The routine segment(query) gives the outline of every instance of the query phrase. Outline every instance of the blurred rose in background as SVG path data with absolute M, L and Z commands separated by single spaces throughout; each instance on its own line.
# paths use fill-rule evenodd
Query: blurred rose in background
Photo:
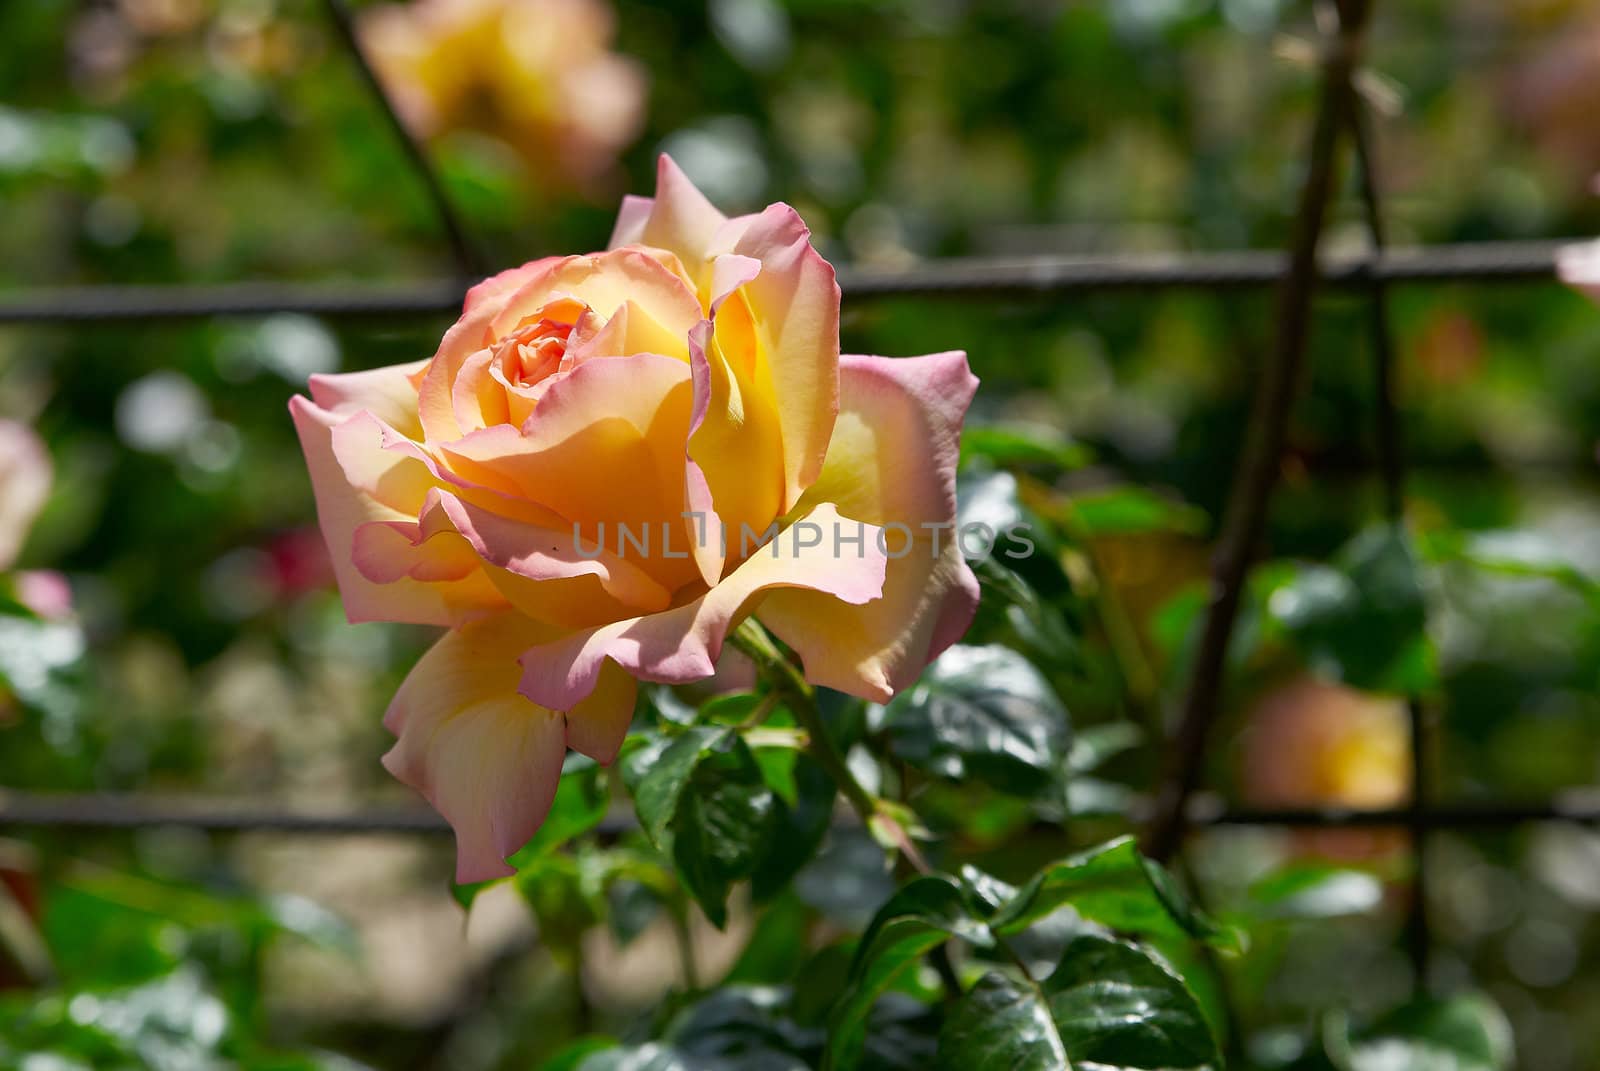
M 376 69 L 406 122 L 419 137 L 431 137 L 462 128 L 494 135 L 517 151 L 540 181 L 552 185 L 575 183 L 610 171 L 618 155 L 641 131 L 647 82 L 640 64 L 609 51 L 615 28 L 614 12 L 604 0 L 419 0 L 369 9 L 364 16 L 361 35 Z
M 1404 703 L 1397 698 L 1377 696 L 1302 674 L 1268 691 L 1250 710 L 1241 748 L 1240 789 L 1247 803 L 1264 809 L 1301 808 L 1381 809 L 1400 806 L 1410 798 L 1409 730 Z M 1359 858 L 1385 853 L 1402 843 L 1393 833 L 1343 829 L 1310 833 L 1301 841 L 1308 852 L 1336 858 Z

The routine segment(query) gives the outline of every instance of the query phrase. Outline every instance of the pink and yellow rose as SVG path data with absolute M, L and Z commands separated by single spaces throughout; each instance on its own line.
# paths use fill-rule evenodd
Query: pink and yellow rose
M 517 150 L 542 177 L 577 180 L 605 172 L 641 129 L 647 80 L 639 64 L 610 51 L 615 16 L 604 0 L 415 0 L 368 9 L 362 23 L 362 40 L 386 88 L 413 132 L 427 138 L 461 126 L 487 130 Z
M 751 614 L 798 653 L 809 681 L 882 702 L 913 681 L 928 662 L 965 632 L 977 604 L 977 584 L 952 535 L 959 429 L 976 384 L 962 352 L 903 359 L 839 355 L 839 287 L 796 212 L 781 203 L 749 216 L 723 217 L 664 156 L 655 199 L 626 198 L 607 252 L 542 259 L 485 280 L 468 293 L 462 315 L 429 360 L 366 372 L 312 377 L 311 396 L 291 402 L 348 616 L 449 627 L 408 676 L 385 717 L 398 740 L 385 765 L 425 795 L 456 828 L 462 882 L 508 874 L 504 860 L 532 835 L 548 810 L 568 747 L 604 763 L 614 760 L 633 714 L 637 680 L 683 685 L 714 674 L 727 632 Z

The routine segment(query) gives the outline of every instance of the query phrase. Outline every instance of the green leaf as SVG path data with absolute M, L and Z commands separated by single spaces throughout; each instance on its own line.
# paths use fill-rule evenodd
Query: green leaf
M 1512 1065 L 1511 1029 L 1500 1009 L 1486 997 L 1475 993 L 1444 1000 L 1422 1000 L 1402 1007 L 1351 1038 L 1330 1046 L 1340 1071 L 1388 1071 L 1402 1067 L 1407 1071 L 1504 1071 Z
M 1091 452 L 1081 444 L 1072 441 L 1052 427 L 1010 425 L 1006 426 L 969 426 L 962 431 L 960 464 L 963 469 L 979 460 L 998 467 L 1031 466 L 1072 469 L 1081 467 L 1093 459 Z
M 1217 925 L 1190 905 L 1169 874 L 1157 864 L 1143 857 L 1130 836 L 1045 867 L 1022 887 L 1015 898 L 998 909 L 989 923 L 996 933 L 1012 934 L 1064 906 L 1070 906 L 1086 919 L 1126 934 L 1175 939 L 1199 938 L 1227 947 L 1237 947 L 1240 939 L 1235 933 Z
M 1201 1007 L 1178 976 L 1141 947 L 1125 942 L 1085 935 L 1068 944 L 1058 968 L 1042 986 L 1049 998 L 1050 1011 L 1072 1060 L 1105 1068 L 1159 1069 L 1220 1068 L 1221 1058 Z
M 858 946 L 847 985 L 831 1018 L 826 1065 L 838 1071 L 849 1071 L 859 1066 L 870 1011 L 878 998 L 892 986 L 900 975 L 921 957 L 953 936 L 983 947 L 993 945 L 993 936 L 981 917 L 982 907 L 962 884 L 941 874 L 915 878 L 894 894 L 873 919 Z
M 1220 1056 L 1202 1011 L 1179 977 L 1138 945 L 1085 934 L 1070 941 L 1056 969 L 1043 984 L 997 971 L 983 977 L 950 1013 L 940 1037 L 938 1067 L 950 1071 L 995 1067 L 1027 1071 L 1068 1071 L 1075 1066 L 1112 1070 L 1221 1068 Z
M 647 833 L 658 848 L 665 850 L 669 829 L 683 794 L 698 764 L 708 751 L 728 738 L 732 731 L 726 727 L 694 726 L 669 741 L 652 741 L 627 757 L 632 760 L 625 770 L 625 780 L 636 771 L 640 779 L 630 786 L 639 816 Z M 638 760 L 648 757 L 648 766 Z
M 884 710 L 883 726 L 892 754 L 921 769 L 956 782 L 974 778 L 1018 795 L 1036 795 L 1058 783 L 1064 771 L 1070 738 L 1068 714 L 1042 675 L 1023 656 L 1008 648 L 956 646 L 946 651 L 925 672 L 917 684 L 891 701 Z
M 1206 513 L 1196 507 L 1170 499 L 1143 487 L 1122 486 L 1072 496 L 1070 502 L 1074 532 L 1086 536 L 1134 535 L 1158 532 L 1172 532 L 1192 535 L 1204 533 L 1207 525 Z
M 778 794 L 775 799 L 770 846 L 752 877 L 752 894 L 759 901 L 769 900 L 783 892 L 797 873 L 815 857 L 831 825 L 837 791 L 834 781 L 816 761 L 805 753 L 796 753 L 789 772 L 794 788 L 794 799 L 792 803 Z M 767 770 L 769 785 L 773 778 Z
M 1012 1071 L 1069 1071 L 1071 1064 L 1043 991 L 1029 981 L 992 971 L 981 978 L 954 1008 L 941 1030 L 936 1067 L 942 1071 L 972 1071 L 979 1068 L 1002 1067 Z
M 1137 725 L 1124 721 L 1103 724 L 1077 730 L 1067 757 L 1067 768 L 1074 774 L 1087 773 L 1098 769 L 1113 758 L 1138 746 L 1144 735 Z
M 747 745 L 735 735 L 702 752 L 677 796 L 671 820 L 672 856 L 683 882 L 712 922 L 721 929 L 726 923 L 726 900 L 733 882 L 752 876 L 772 843 L 775 797 Z
M 566 963 L 576 962 L 583 933 L 600 921 L 603 903 L 599 894 L 586 879 L 581 862 L 570 855 L 558 854 L 531 859 L 521 867 L 514 879 L 517 889 L 528 903 L 538 921 L 542 943 Z
M 1295 862 L 1251 884 L 1249 897 L 1256 912 L 1266 918 L 1332 918 L 1366 913 L 1380 904 L 1383 898 L 1383 883 L 1374 875 L 1363 871 L 1316 862 Z
M 769 987 L 730 987 L 713 992 L 677 1016 L 667 1031 L 667 1039 L 692 1067 L 725 1069 L 729 1071 L 809 1071 L 808 1055 L 821 1047 L 824 1033 L 818 1028 L 801 1026 L 790 1015 L 788 991 Z
M 1082 643 L 1061 609 L 1050 603 L 1023 577 L 990 555 L 971 564 L 980 584 L 980 608 L 972 634 L 1014 641 L 1028 654 L 1043 664 L 1077 671 L 1083 662 Z
M 614 1039 L 603 1037 L 583 1037 L 567 1044 L 553 1056 L 539 1065 L 538 1071 L 578 1071 L 591 1056 L 614 1049 L 618 1046 Z
M 1425 690 L 1435 683 L 1432 654 L 1425 631 L 1425 608 L 1416 557 L 1404 532 L 1390 525 L 1367 530 L 1351 542 L 1331 565 L 1304 565 L 1287 581 L 1271 592 L 1267 604 L 1268 614 L 1283 627 L 1315 671 L 1363 690 L 1409 693 Z

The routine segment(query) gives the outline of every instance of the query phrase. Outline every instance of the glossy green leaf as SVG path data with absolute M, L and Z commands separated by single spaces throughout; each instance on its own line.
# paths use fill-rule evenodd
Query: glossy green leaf
M 869 1014 L 875 1002 L 910 967 L 924 955 L 953 936 L 980 946 L 993 945 L 993 936 L 981 916 L 986 910 L 960 882 L 940 874 L 915 878 L 894 894 L 875 916 L 859 943 L 846 989 L 837 1004 L 830 1025 L 827 1066 L 840 1071 L 850 1071 L 860 1065 Z
M 1043 984 L 1054 1020 L 1071 1058 L 1078 1063 L 1108 1068 L 1159 1069 L 1220 1068 L 1221 1058 L 1201 1007 L 1176 974 L 1142 948 L 1129 943 L 1086 935 L 1070 942 L 1055 972 Z
M 952 780 L 980 779 L 1003 791 L 1026 795 L 1043 792 L 1062 777 L 1070 742 L 1070 726 L 1066 710 L 1038 670 L 1019 653 L 1000 646 L 972 647 L 959 645 L 948 650 L 927 669 L 917 684 L 892 700 L 884 710 L 883 729 L 893 755 L 919 768 Z
M 1040 988 L 1029 980 L 995 972 L 983 976 L 948 1015 L 941 1032 L 936 1067 L 941 1071 L 970 1071 L 975 1068 L 1004 1067 L 1011 1071 L 1067 1071 L 1071 1067 L 1062 1036 L 1053 1020 L 1047 998 Z
M 1046 600 L 1035 587 L 1014 570 L 1002 564 L 992 555 L 971 563 L 980 585 L 980 604 L 977 618 L 969 635 L 1013 643 L 1041 664 L 1077 672 L 1084 660 L 1079 636 L 1061 609 Z
M 681 798 L 698 764 L 710 749 L 729 738 L 732 731 L 726 727 L 694 726 L 675 738 L 650 740 L 625 757 L 625 779 L 638 778 L 629 784 L 641 822 L 652 841 L 662 848 L 666 845 L 669 829 Z
M 1042 984 L 1007 973 L 992 973 L 983 977 L 948 1016 L 940 1037 L 938 1067 L 944 1071 L 997 1067 L 1026 1071 L 1066 1071 L 1075 1066 L 1119 1071 L 1221 1068 L 1220 1056 L 1202 1011 L 1179 977 L 1139 946 L 1103 937 L 1084 935 L 1071 940 L 1054 972 Z
M 1158 865 L 1142 856 L 1130 836 L 1045 867 L 1020 889 L 1015 898 L 1000 908 L 989 922 L 997 933 L 1014 933 L 1063 906 L 1070 906 L 1083 917 L 1122 933 L 1159 938 L 1200 938 L 1229 947 L 1238 945 L 1238 936 L 1210 920 L 1190 905 L 1169 874 Z
M 679 794 L 670 821 L 672 856 L 683 882 L 712 922 L 720 928 L 726 923 L 726 899 L 733 883 L 753 875 L 772 844 L 777 801 L 747 745 L 735 736 L 703 751 Z

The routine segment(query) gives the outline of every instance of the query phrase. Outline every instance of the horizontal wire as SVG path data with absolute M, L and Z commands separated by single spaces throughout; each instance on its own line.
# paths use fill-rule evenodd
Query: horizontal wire
M 349 318 L 449 314 L 459 311 L 467 283 L 460 280 L 439 279 L 390 283 L 354 281 L 62 286 L 0 291 L 0 324 L 167 320 L 293 313 Z M 932 261 L 902 270 L 842 268 L 838 278 L 849 299 L 931 296 L 1048 296 L 1075 292 L 1257 288 L 1275 284 L 1287 266 L 1283 254 L 1274 250 L 1188 254 L 1146 254 L 1114 257 L 1044 256 L 1021 258 L 954 258 Z M 1331 286 L 1355 286 L 1375 277 L 1390 283 L 1508 282 L 1552 280 L 1558 253 L 1569 241 L 1475 243 L 1394 249 L 1377 258 L 1367 254 L 1330 256 L 1322 262 L 1322 277 Z
M 316 835 L 429 835 L 450 833 L 449 824 L 433 811 L 411 805 L 365 806 L 350 809 L 293 807 L 281 802 L 120 794 L 39 793 L 0 790 L 0 829 L 53 829 L 97 831 L 179 828 L 221 833 L 259 832 Z M 1229 807 L 1212 796 L 1197 796 L 1190 805 L 1190 823 L 1200 827 L 1403 828 L 1414 818 L 1408 807 L 1375 809 L 1305 808 L 1262 809 Z M 1435 829 L 1494 829 L 1541 822 L 1600 823 L 1600 791 L 1576 791 L 1545 801 L 1514 803 L 1479 802 L 1434 804 L 1422 812 L 1421 821 Z M 614 814 L 601 823 L 597 832 L 613 838 L 635 827 L 628 814 Z

